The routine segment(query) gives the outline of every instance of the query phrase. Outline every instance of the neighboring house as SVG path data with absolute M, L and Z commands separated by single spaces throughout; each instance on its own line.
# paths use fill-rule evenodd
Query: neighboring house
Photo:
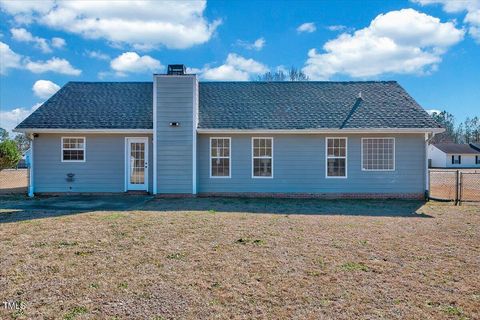
M 153 82 L 69 82 L 18 126 L 15 131 L 28 133 L 33 139 L 31 193 L 92 192 L 124 192 L 132 190 L 143 190 L 154 194 L 211 195 L 253 195 L 359 197 L 422 197 L 426 188 L 427 159 L 426 154 L 427 140 L 443 130 L 413 99 L 398 83 L 392 81 L 378 82 L 199 82 L 196 75 L 182 74 L 182 66 L 177 74 L 155 74 Z
M 431 167 L 436 168 L 480 168 L 480 150 L 476 148 L 474 144 L 465 144 L 445 143 L 431 144 L 428 149 L 428 156 Z

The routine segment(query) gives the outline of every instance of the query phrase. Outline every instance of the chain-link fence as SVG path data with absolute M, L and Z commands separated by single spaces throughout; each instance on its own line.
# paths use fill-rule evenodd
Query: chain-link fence
M 459 201 L 480 201 L 480 171 L 476 172 L 459 172 Z
M 440 200 L 453 201 L 457 204 L 463 201 L 468 202 L 480 202 L 480 170 L 470 169 L 453 170 L 451 169 L 429 169 L 429 199 Z
M 26 194 L 28 186 L 28 169 L 5 169 L 0 171 L 0 194 Z

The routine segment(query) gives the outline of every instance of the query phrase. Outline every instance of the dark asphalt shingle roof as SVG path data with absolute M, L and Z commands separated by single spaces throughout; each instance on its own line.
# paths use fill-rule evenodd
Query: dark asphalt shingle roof
M 153 96 L 152 82 L 69 82 L 20 124 L 16 128 L 32 128 L 53 129 L 58 128 L 81 129 L 153 129 Z
M 476 150 L 473 148 L 468 144 L 443 143 L 437 143 L 439 144 L 434 144 L 434 146 L 445 153 L 450 154 L 480 154 L 480 151 Z
M 383 82 L 200 82 L 199 87 L 199 128 L 218 129 L 311 129 L 334 128 L 436 128 L 440 127 L 413 99 L 399 84 L 393 81 Z M 152 82 L 71 82 L 66 85 L 29 117 L 16 128 L 132 129 L 152 129 Z M 357 99 L 360 92 L 362 99 Z

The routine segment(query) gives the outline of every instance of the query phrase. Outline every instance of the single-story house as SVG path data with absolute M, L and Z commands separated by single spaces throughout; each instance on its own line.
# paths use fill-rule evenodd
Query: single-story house
M 427 187 L 427 142 L 434 134 L 444 131 L 396 81 L 337 82 L 200 82 L 195 74 L 185 74 L 183 66 L 172 66 L 167 74 L 155 74 L 152 82 L 69 82 L 15 128 L 17 132 L 26 132 L 32 139 L 32 168 L 30 193 L 106 193 L 142 191 L 160 195 L 221 195 L 363 197 L 422 197 Z
M 435 144 L 431 144 L 428 149 L 428 156 L 431 167 L 436 168 L 480 168 L 480 150 L 476 148 L 474 144 L 439 143 Z

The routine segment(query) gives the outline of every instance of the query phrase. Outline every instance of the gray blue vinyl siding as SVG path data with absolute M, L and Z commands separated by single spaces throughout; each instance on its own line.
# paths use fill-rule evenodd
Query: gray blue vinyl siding
M 312 135 L 253 135 L 257 136 L 274 137 L 273 178 L 264 178 L 260 179 L 252 178 L 252 156 L 251 141 L 252 135 L 202 135 L 198 136 L 198 192 L 254 192 L 277 193 L 423 193 L 425 189 L 425 143 L 423 134 L 386 134 Z M 395 171 L 361 171 L 361 137 L 395 137 Z M 326 137 L 348 137 L 347 178 L 343 179 L 326 178 L 325 157 L 325 138 Z M 231 137 L 231 178 L 210 178 L 209 165 L 209 137 Z
M 34 140 L 34 184 L 35 192 L 42 193 L 71 192 L 125 192 L 125 137 L 148 137 L 149 151 L 149 164 L 153 163 L 152 157 L 153 153 L 152 135 L 120 134 L 49 134 L 41 133 Z M 61 137 L 70 137 L 86 137 L 86 162 L 61 162 Z M 149 183 L 149 191 L 152 192 L 153 178 L 152 167 L 150 164 L 148 169 Z M 66 182 L 67 173 L 75 173 L 73 182 Z
M 157 193 L 184 193 L 191 194 L 193 182 L 193 150 L 194 136 L 193 132 L 195 125 L 194 98 L 196 87 L 196 80 L 194 76 L 156 76 L 156 110 L 157 174 Z M 173 127 L 169 125 L 172 121 L 181 124 L 177 127 Z

